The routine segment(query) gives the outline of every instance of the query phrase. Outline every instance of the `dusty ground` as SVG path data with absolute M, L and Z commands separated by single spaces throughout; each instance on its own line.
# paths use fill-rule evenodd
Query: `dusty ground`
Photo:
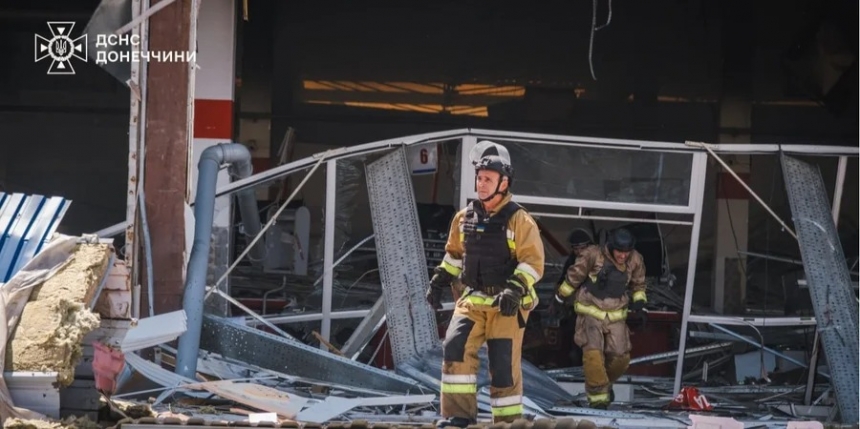
M 3 429 L 101 429 L 101 426 L 90 420 L 86 416 L 81 418 L 70 417 L 62 421 L 33 420 L 29 420 L 14 418 L 7 419 L 3 425 Z
M 84 336 L 99 326 L 99 317 L 88 309 L 100 281 L 107 272 L 110 252 L 107 244 L 79 244 L 70 262 L 47 281 L 33 290 L 16 329 L 7 345 L 6 371 L 55 371 L 59 373 L 58 380 L 64 387 L 74 380 L 74 367 L 82 356 L 81 343 Z

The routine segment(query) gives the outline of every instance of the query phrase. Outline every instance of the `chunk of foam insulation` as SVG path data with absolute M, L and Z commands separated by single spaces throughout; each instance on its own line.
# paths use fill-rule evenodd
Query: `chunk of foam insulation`
M 78 244 L 68 263 L 53 276 L 33 289 L 6 351 L 6 371 L 58 372 L 58 382 L 63 386 L 69 386 L 74 378 L 74 368 L 82 357 L 81 343 L 84 336 L 99 326 L 99 317 L 90 311 L 88 306 L 108 268 L 110 249 L 108 244 Z

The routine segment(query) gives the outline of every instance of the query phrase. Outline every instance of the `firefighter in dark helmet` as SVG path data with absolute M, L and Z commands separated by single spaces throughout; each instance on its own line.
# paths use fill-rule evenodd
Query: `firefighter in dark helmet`
M 566 278 L 557 289 L 554 306 L 572 305 L 577 317 L 575 328 L 574 342 L 583 349 L 583 365 L 586 381 L 586 393 L 589 405 L 595 408 L 607 408 L 614 398 L 611 386 L 629 367 L 631 345 L 626 320 L 628 311 L 642 311 L 647 301 L 644 262 L 642 257 L 634 248 L 636 239 L 628 230 L 621 228 L 613 231 L 604 246 L 589 246 L 582 252 L 567 272 Z
M 556 284 L 558 285 L 562 283 L 566 278 L 568 268 L 572 266 L 575 262 L 577 257 L 584 252 L 586 248 L 594 245 L 591 234 L 585 228 L 576 228 L 569 233 L 568 238 L 568 242 L 570 249 L 568 256 L 565 261 L 562 269 L 562 273 Z
M 439 427 L 453 426 L 464 427 L 477 422 L 477 377 L 479 364 L 478 351 L 486 342 L 489 361 L 491 408 L 494 422 L 512 422 L 523 414 L 522 395 L 521 345 L 529 313 L 538 304 L 534 284 L 543 276 L 545 256 L 539 230 L 534 220 L 523 207 L 512 201 L 510 190 L 513 174 L 510 156 L 504 147 L 489 141 L 482 141 L 475 146 L 470 156 L 476 172 L 476 189 L 478 198 L 456 214 L 452 221 L 443 262 L 435 269 L 426 296 L 431 306 L 439 310 L 442 291 L 456 278 L 462 282 L 464 289 L 456 304 L 444 341 L 441 386 L 441 413 L 443 420 L 437 423 Z

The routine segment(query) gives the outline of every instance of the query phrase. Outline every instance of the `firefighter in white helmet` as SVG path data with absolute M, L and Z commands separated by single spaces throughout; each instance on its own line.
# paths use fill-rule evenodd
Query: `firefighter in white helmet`
M 478 351 L 485 342 L 488 349 L 491 405 L 494 422 L 512 422 L 523 414 L 522 395 L 521 345 L 529 313 L 538 304 L 534 284 L 542 277 L 544 270 L 544 250 L 539 230 L 534 220 L 523 207 L 511 201 L 510 187 L 514 175 L 508 150 L 494 142 L 482 141 L 475 146 L 470 157 L 475 167 L 478 199 L 456 214 L 452 220 L 444 260 L 435 270 L 427 292 L 427 300 L 434 309 L 441 309 L 441 292 L 458 278 L 465 288 L 457 302 L 444 340 L 441 388 L 441 414 L 444 419 L 437 423 L 439 427 L 465 427 L 477 421 L 477 397 Z

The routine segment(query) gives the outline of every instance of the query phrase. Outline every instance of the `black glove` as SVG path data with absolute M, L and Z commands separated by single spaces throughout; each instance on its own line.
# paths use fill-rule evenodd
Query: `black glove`
M 525 287 L 518 278 L 513 277 L 507 281 L 506 288 L 495 297 L 494 305 L 498 305 L 502 316 L 508 317 L 516 315 L 521 305 L 521 300 L 525 292 Z
M 442 289 L 434 287 L 432 284 L 427 288 L 425 295 L 426 300 L 433 310 L 441 310 L 442 308 L 441 300 L 442 294 Z
M 550 315 L 560 319 L 564 318 L 566 316 L 570 306 L 567 301 L 567 300 L 556 294 L 552 299 L 549 304 L 548 310 Z
M 646 302 L 642 300 L 637 300 L 639 301 L 632 301 L 628 306 L 628 310 L 635 312 L 639 312 L 643 310 L 645 306 Z
M 425 296 L 428 303 L 435 310 L 439 310 L 442 308 L 441 299 L 444 288 L 449 287 L 454 278 L 455 277 L 440 267 L 436 267 L 434 270 L 434 274 L 427 289 Z

